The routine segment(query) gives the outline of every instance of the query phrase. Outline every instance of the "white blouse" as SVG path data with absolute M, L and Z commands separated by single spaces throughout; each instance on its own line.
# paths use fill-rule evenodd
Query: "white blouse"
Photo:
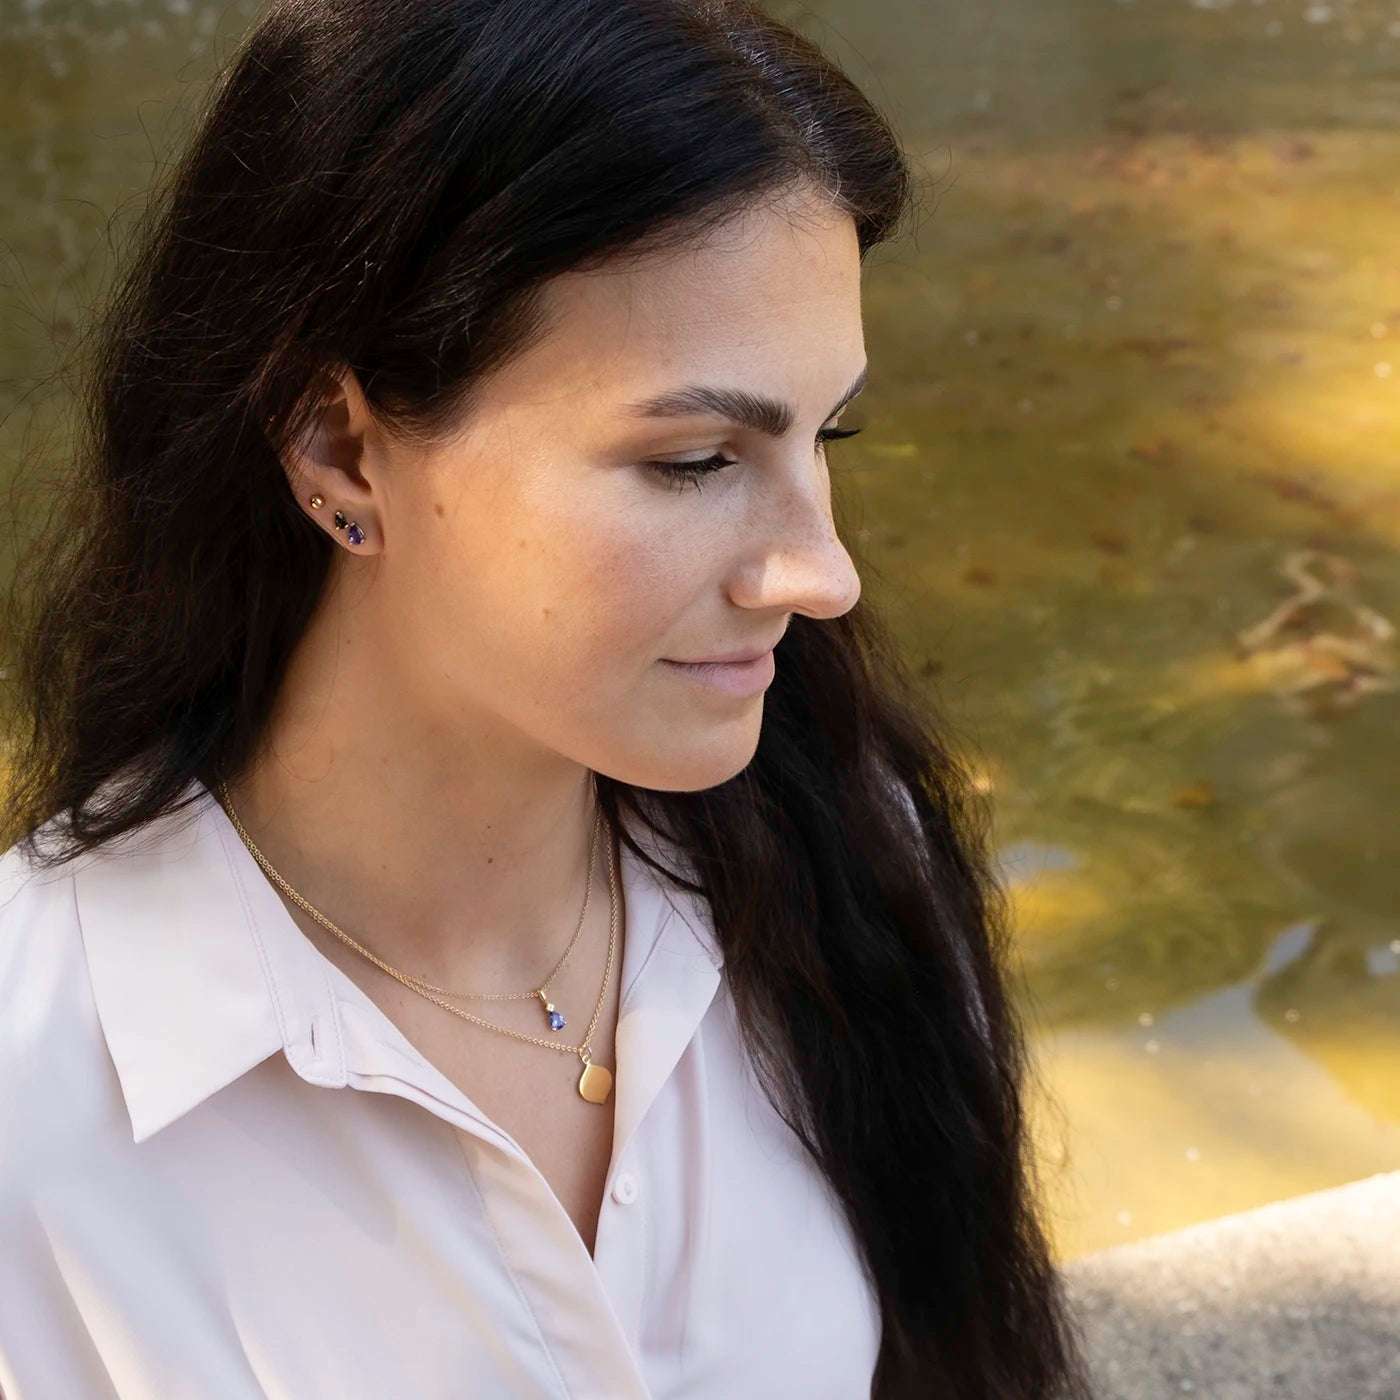
M 211 792 L 198 783 L 198 804 L 51 872 L 28 866 L 16 845 L 0 859 L 0 1393 L 8 1400 L 478 1400 L 776 1400 L 866 1400 L 880 1344 L 879 1306 L 833 1192 L 765 1098 L 743 1056 L 707 903 L 653 873 L 624 847 L 620 871 L 627 909 L 615 1051 L 614 1145 L 593 1255 L 523 1149 L 417 1051 L 377 1004 L 302 934 Z

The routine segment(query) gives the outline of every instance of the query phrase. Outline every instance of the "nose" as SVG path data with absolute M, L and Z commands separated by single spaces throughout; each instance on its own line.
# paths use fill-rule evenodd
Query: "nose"
M 742 554 L 746 565 L 737 575 L 732 594 L 735 604 L 761 610 L 788 610 L 823 620 L 840 616 L 856 605 L 862 585 L 853 561 L 838 534 L 831 508 L 830 479 L 826 465 L 810 458 L 804 462 L 776 464 L 766 481 L 761 504 L 755 503 L 753 547 Z

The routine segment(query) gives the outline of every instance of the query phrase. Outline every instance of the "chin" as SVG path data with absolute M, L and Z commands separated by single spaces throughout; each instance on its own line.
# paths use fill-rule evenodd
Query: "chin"
M 706 727 L 692 724 L 688 733 L 677 723 L 665 742 L 645 755 L 634 755 L 631 762 L 618 764 L 615 770 L 601 769 L 617 780 L 639 787 L 659 791 L 696 792 L 719 786 L 740 774 L 754 758 L 760 733 L 761 703 L 753 706 L 753 716 L 741 722 Z

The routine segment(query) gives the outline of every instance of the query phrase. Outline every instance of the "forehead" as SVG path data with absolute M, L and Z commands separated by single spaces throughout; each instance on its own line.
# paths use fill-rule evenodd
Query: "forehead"
M 697 244 L 683 249 L 617 261 L 599 269 L 556 277 L 542 290 L 543 329 L 533 348 L 503 369 L 490 395 L 498 405 L 548 402 L 602 412 L 672 383 L 679 374 L 800 393 L 807 384 L 816 395 L 844 386 L 864 358 L 860 300 L 860 257 L 854 221 L 822 199 L 746 210 Z

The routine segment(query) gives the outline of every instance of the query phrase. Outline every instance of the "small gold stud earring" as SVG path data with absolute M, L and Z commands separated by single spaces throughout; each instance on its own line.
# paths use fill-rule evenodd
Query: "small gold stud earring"
M 319 493 L 312 495 L 309 499 L 309 504 L 315 509 L 319 509 L 324 503 L 323 497 Z

